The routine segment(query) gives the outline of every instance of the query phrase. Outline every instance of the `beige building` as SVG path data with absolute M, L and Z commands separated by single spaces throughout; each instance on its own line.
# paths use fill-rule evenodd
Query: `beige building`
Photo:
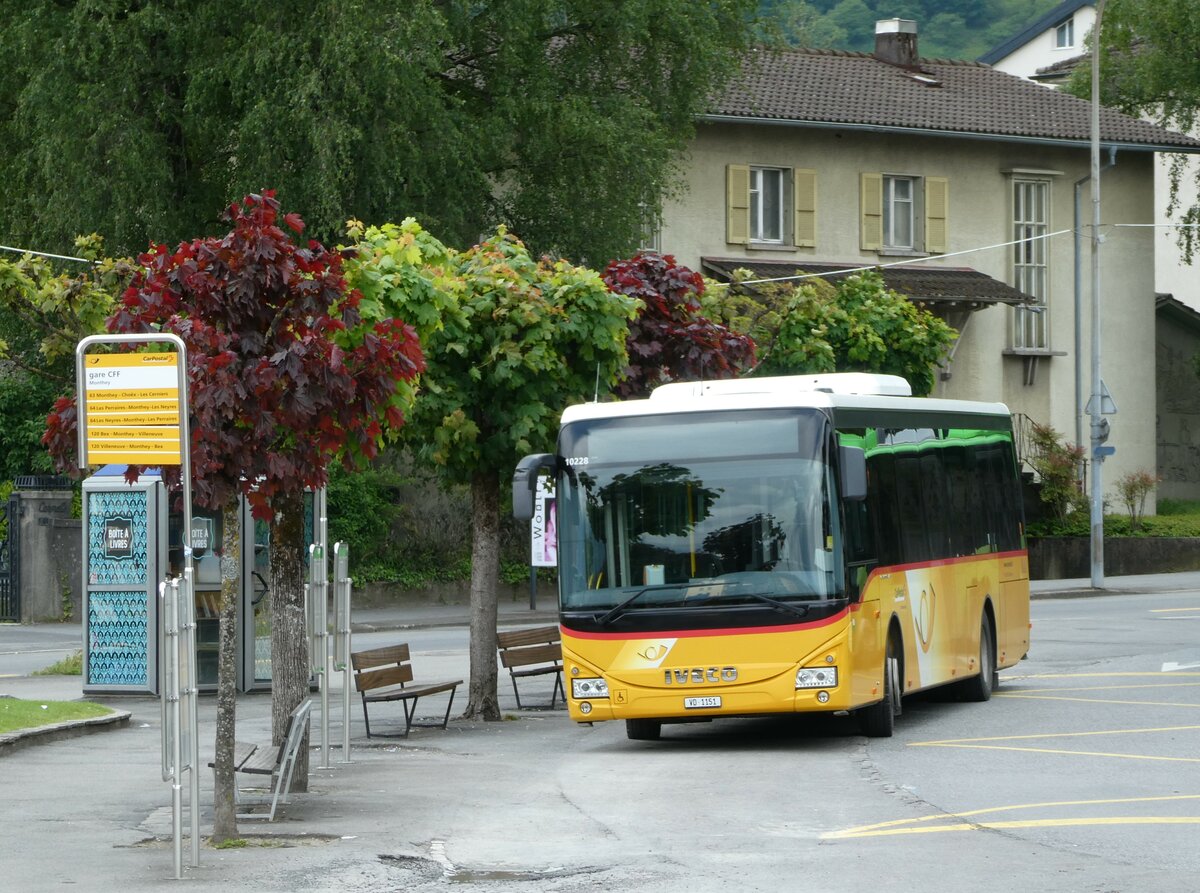
M 700 125 L 688 159 L 687 190 L 664 208 L 659 247 L 684 264 L 719 279 L 741 266 L 767 278 L 879 265 L 891 287 L 929 304 L 962 333 L 935 395 L 1005 402 L 1018 415 L 1052 426 L 1073 442 L 1090 387 L 1090 104 L 978 63 L 920 60 L 914 22 L 879 22 L 875 54 L 800 50 L 756 56 Z M 1118 408 L 1109 442 L 1117 451 L 1105 464 L 1106 483 L 1129 471 L 1156 469 L 1154 236 L 1151 230 L 1155 152 L 1200 152 L 1200 141 L 1109 110 L 1101 110 L 1103 161 L 1115 163 L 1102 174 L 1101 318 L 1103 378 Z M 1076 251 L 1076 205 L 1084 225 Z M 1081 443 L 1090 437 L 1084 417 Z

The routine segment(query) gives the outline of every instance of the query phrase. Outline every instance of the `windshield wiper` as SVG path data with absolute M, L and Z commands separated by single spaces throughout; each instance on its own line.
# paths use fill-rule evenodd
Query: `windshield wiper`
M 807 616 L 810 611 L 810 606 L 805 604 L 798 605 L 780 601 L 753 590 L 753 584 L 747 581 L 722 583 L 710 581 L 644 587 L 638 590 L 598 618 L 597 622 L 602 626 L 607 625 L 624 613 L 629 606 L 648 592 L 676 589 L 686 590 L 692 588 L 711 588 L 715 586 L 730 590 L 751 589 L 747 592 L 737 592 L 738 595 L 746 595 L 779 609 L 802 617 Z
M 802 617 L 807 616 L 811 608 L 809 604 L 796 604 L 784 602 L 770 597 L 754 591 L 747 593 L 749 596 L 783 611 L 790 612 Z
M 653 591 L 662 591 L 674 589 L 687 589 L 697 585 L 713 585 L 710 583 L 703 584 L 673 584 L 650 586 L 643 587 L 616 605 L 597 620 L 600 625 L 607 625 L 623 613 L 628 606 L 648 592 Z

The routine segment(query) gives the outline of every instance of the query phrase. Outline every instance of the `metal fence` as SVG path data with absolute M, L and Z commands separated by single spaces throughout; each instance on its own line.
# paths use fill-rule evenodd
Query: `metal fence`
M 19 497 L 14 492 L 6 503 L 0 503 L 0 520 L 6 521 L 4 538 L 0 542 L 0 622 L 19 622 L 21 618 L 20 591 L 20 506 Z

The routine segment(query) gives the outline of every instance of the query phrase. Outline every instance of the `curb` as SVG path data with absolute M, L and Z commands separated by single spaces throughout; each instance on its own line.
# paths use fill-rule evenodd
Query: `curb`
M 110 714 L 93 718 L 63 722 L 0 734 L 0 756 L 34 744 L 41 744 L 124 727 L 128 725 L 132 712 L 121 710 L 113 710 Z

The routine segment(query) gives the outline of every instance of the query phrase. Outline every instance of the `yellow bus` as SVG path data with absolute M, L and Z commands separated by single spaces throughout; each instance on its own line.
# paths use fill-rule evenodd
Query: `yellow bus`
M 552 474 L 556 487 L 560 622 L 570 718 L 581 723 L 624 719 L 630 739 L 657 740 L 663 724 L 797 712 L 854 713 L 867 736 L 890 737 L 906 694 L 952 684 L 969 700 L 987 700 L 998 683 L 997 671 L 1021 660 L 1029 647 L 1029 581 L 1020 490 L 1010 414 L 1002 404 L 911 397 L 907 381 L 894 376 L 846 373 L 664 385 L 646 399 L 570 406 L 563 414 L 556 453 L 527 456 L 513 477 L 514 515 L 529 519 L 538 475 Z

